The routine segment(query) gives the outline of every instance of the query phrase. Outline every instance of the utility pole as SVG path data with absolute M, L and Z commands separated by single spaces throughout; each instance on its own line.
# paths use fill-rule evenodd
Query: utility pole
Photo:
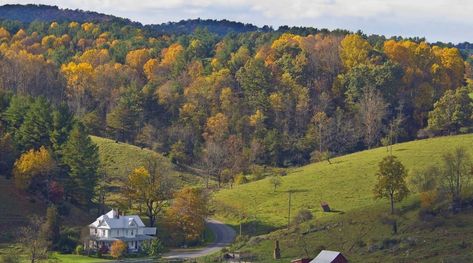
M 291 205 L 292 191 L 290 190 L 287 192 L 289 193 L 288 204 L 288 227 L 287 225 L 288 229 L 290 227 L 291 215 Z

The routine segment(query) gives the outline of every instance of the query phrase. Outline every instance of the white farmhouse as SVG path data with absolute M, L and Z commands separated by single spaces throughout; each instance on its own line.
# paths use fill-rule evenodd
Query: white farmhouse
M 127 244 L 129 253 L 139 251 L 144 241 L 150 240 L 154 239 L 153 235 L 156 235 L 156 228 L 152 227 L 146 227 L 138 215 L 133 215 L 125 216 L 119 214 L 117 210 L 112 210 L 107 213 L 97 218 L 93 223 L 89 225 L 90 235 L 88 242 L 86 242 L 85 247 L 91 249 L 97 249 L 103 247 L 110 248 L 113 242 L 120 240 L 124 241 Z

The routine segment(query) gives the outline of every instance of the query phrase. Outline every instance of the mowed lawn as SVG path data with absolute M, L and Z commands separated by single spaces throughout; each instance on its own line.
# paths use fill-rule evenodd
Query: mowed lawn
M 66 263 L 93 263 L 106 262 L 110 262 L 111 260 L 106 259 L 102 259 L 85 256 L 80 255 L 68 254 L 64 254 L 54 253 L 50 256 L 50 260 L 57 260 L 57 262 Z
M 288 220 L 288 191 L 293 190 L 292 201 L 291 218 L 302 208 L 311 210 L 316 218 L 332 216 L 337 213 L 323 213 L 319 202 L 326 201 L 332 209 L 343 212 L 379 204 L 383 202 L 389 205 L 387 200 L 373 200 L 373 188 L 377 179 L 375 175 L 379 163 L 382 158 L 389 154 L 385 146 L 332 159 L 330 164 L 325 161 L 290 170 L 287 176 L 283 177 L 281 186 L 274 192 L 272 186 L 267 179 L 250 183 L 219 191 L 214 197 L 217 216 L 226 222 L 232 224 L 238 224 L 237 213 L 229 213 L 218 208 L 221 203 L 225 206 L 243 210 L 248 217 L 258 220 L 262 224 L 275 227 L 285 226 Z M 473 134 L 443 137 L 398 144 L 393 147 L 393 155 L 397 156 L 409 170 L 420 169 L 432 164 L 438 164 L 441 160 L 442 154 L 459 146 L 463 146 L 473 155 Z

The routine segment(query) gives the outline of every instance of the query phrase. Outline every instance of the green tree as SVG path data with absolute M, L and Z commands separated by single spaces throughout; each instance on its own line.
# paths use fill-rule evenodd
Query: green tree
M 469 92 L 465 86 L 456 90 L 447 90 L 443 96 L 434 105 L 434 109 L 429 114 L 428 125 L 430 129 L 438 131 L 444 131 L 448 133 L 457 132 L 463 127 L 469 127 L 472 123 L 472 116 L 473 110 L 472 101 L 469 96 Z
M 272 176 L 269 178 L 269 182 L 273 188 L 273 192 L 275 192 L 277 188 L 277 187 L 281 186 L 282 182 L 282 181 L 281 177 L 276 175 L 277 176 Z
M 74 117 L 72 113 L 69 109 L 67 105 L 63 103 L 59 105 L 56 109 L 53 110 L 52 115 L 52 130 L 50 136 L 51 143 L 55 152 L 59 151 L 63 144 L 66 142 L 74 121 Z
M 75 123 L 64 146 L 62 153 L 62 162 L 66 168 L 68 176 L 65 186 L 67 195 L 82 205 L 89 205 L 94 194 L 97 182 L 99 162 L 98 149 L 87 134 L 83 125 L 79 123 Z
M 147 255 L 152 257 L 157 258 L 161 257 L 162 253 L 163 253 L 165 248 L 163 244 L 159 239 L 160 238 L 156 238 L 151 241 L 145 242 L 143 248 Z
M 141 114 L 143 111 L 142 105 L 143 101 L 142 94 L 138 87 L 132 85 L 124 90 L 120 98 L 117 105 L 107 116 L 107 125 L 112 132 L 114 133 L 116 138 L 121 140 L 130 141 L 132 140 L 136 133 L 140 124 Z
M 374 192 L 375 198 L 387 198 L 390 200 L 391 210 L 391 214 L 394 214 L 394 201 L 400 201 L 406 197 L 409 192 L 405 179 L 407 176 L 407 172 L 403 164 L 394 156 L 391 155 L 384 158 L 379 164 L 378 172 L 376 174 L 378 177 L 378 181 L 374 188 Z
M 56 245 L 59 240 L 60 234 L 60 228 L 59 217 L 58 212 L 56 207 L 52 206 L 51 206 L 47 208 L 46 215 L 46 219 L 43 225 L 41 230 L 44 238 L 47 243 L 48 241 L 48 245 L 50 249 L 53 249 Z
M 35 148 L 33 149 L 37 149 L 41 146 L 48 146 L 51 144 L 50 140 L 50 136 L 52 128 L 52 118 L 51 111 L 52 111 L 50 103 L 43 97 L 40 97 L 35 99 L 25 116 L 23 122 L 19 128 L 18 133 L 18 139 L 17 141 L 21 149 L 25 150 Z
M 14 144 L 12 137 L 9 133 L 7 133 L 0 137 L 0 174 L 7 175 L 5 176 L 9 177 L 11 172 L 18 153 Z
M 243 90 L 245 99 L 246 99 L 251 110 L 262 109 L 266 109 L 269 107 L 268 96 L 271 86 L 271 80 L 272 76 L 270 71 L 266 67 L 263 60 L 257 59 L 250 59 L 236 74 L 237 79 L 241 86 Z
M 18 136 L 18 131 L 24 120 L 25 116 L 29 109 L 32 103 L 32 99 L 30 97 L 20 96 L 13 96 L 8 107 L 2 115 L 2 118 L 6 121 L 7 125 L 7 131 L 11 133 L 14 139 L 17 140 Z
M 465 188 L 468 188 L 470 182 L 473 177 L 472 170 L 472 164 L 470 159 L 470 155 L 467 153 L 466 149 L 462 147 L 459 147 L 454 150 L 450 152 L 445 153 L 442 157 L 444 166 L 443 165 L 442 183 L 443 187 L 450 193 L 453 203 L 457 203 L 457 204 L 461 201 Z

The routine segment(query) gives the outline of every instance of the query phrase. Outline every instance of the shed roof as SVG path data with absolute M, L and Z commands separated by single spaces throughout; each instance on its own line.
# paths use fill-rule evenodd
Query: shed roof
M 317 257 L 313 259 L 310 263 L 330 263 L 334 261 L 341 253 L 336 251 L 322 250 L 317 256 Z

